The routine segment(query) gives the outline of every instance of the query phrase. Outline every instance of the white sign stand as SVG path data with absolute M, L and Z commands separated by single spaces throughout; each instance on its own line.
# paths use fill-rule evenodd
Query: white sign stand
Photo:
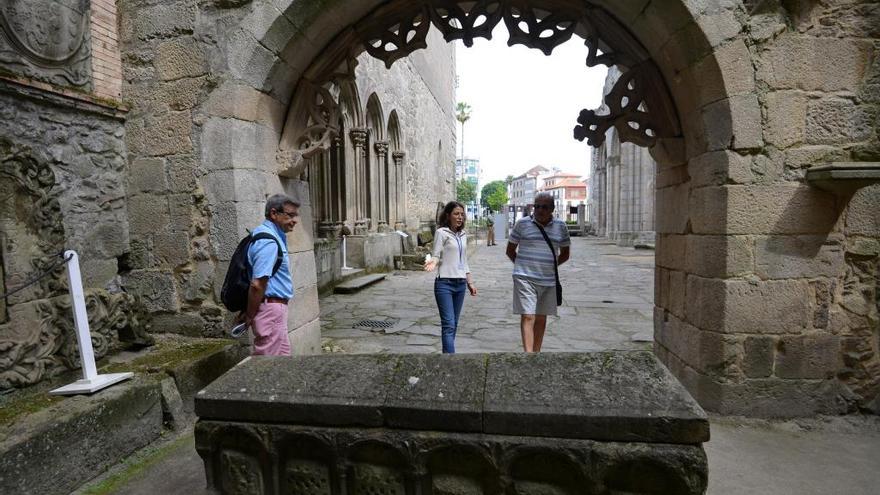
M 64 253 L 65 258 L 70 257 L 67 267 L 74 319 L 83 372 L 83 379 L 62 387 L 50 391 L 50 395 L 71 395 L 92 393 L 134 376 L 132 372 L 127 372 L 99 375 L 97 371 L 89 328 L 84 294 L 82 285 L 77 252 L 69 250 Z
M 346 236 L 344 234 L 342 237 L 342 252 L 343 264 L 342 269 L 345 270 L 350 270 L 351 268 L 347 266 L 346 240 Z

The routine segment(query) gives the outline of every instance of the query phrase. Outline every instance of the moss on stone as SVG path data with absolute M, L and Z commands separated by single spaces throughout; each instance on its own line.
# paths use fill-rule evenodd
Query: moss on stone
M 39 411 L 48 407 L 62 400 L 62 396 L 55 396 L 49 395 L 43 390 L 37 391 L 24 391 L 8 400 L 1 403 L 0 412 L 0 427 L 10 426 L 19 418 Z
M 154 374 L 159 373 L 164 374 L 172 368 L 184 363 L 196 360 L 219 351 L 233 342 L 225 339 L 211 339 L 194 341 L 166 340 L 158 342 L 153 350 L 147 355 L 138 358 L 131 362 L 121 363 L 112 363 L 101 367 L 100 373 L 112 373 L 126 371 L 131 371 L 144 374 Z

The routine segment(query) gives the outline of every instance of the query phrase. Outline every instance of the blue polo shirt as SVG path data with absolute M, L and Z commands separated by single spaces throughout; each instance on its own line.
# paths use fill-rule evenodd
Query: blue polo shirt
M 279 240 L 283 252 L 282 263 L 273 277 L 272 271 L 277 260 L 278 248 L 276 242 L 270 239 L 260 239 L 252 243 L 248 250 L 248 259 L 252 269 L 251 280 L 269 276 L 265 296 L 288 299 L 293 298 L 294 293 L 289 264 L 286 235 L 275 223 L 267 219 L 253 230 L 252 235 L 264 232 L 269 234 Z

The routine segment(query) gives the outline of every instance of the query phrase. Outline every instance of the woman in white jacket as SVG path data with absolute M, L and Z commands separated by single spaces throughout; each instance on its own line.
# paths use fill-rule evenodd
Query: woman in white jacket
M 441 340 L 443 353 L 455 353 L 454 341 L 466 290 L 473 296 L 477 296 L 477 290 L 472 280 L 467 258 L 467 239 L 465 228 L 466 216 L 464 206 L 456 201 L 451 201 L 444 207 L 439 220 L 439 227 L 435 233 L 432 257 L 425 264 L 425 271 L 438 271 L 434 286 L 434 293 L 441 319 Z

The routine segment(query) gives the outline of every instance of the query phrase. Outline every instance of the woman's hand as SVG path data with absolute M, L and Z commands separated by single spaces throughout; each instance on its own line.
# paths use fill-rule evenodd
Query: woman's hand
M 467 282 L 467 287 L 472 297 L 477 295 L 477 289 L 475 285 L 471 281 Z
M 430 272 L 434 271 L 439 263 L 439 259 L 437 258 L 432 258 L 424 263 L 424 270 L 428 272 Z

